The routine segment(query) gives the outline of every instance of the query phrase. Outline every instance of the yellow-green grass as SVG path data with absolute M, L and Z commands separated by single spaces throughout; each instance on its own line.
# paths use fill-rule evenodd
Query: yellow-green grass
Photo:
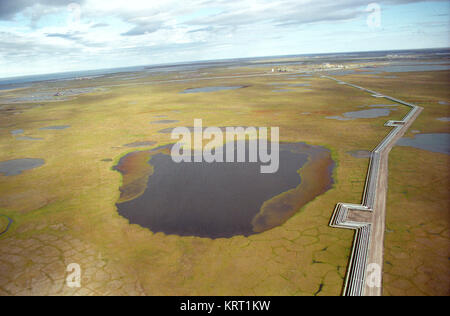
M 385 241 L 385 260 L 383 286 L 383 295 L 450 295 L 450 267 L 448 259 L 450 255 L 449 211 L 449 167 L 450 159 L 448 155 L 407 147 L 396 146 L 391 152 L 389 158 L 389 187 L 387 203 L 387 229 Z M 376 90 L 415 103 L 425 108 L 406 134 L 407 137 L 414 137 L 413 131 L 424 133 L 450 133 L 449 123 L 436 120 L 437 118 L 450 116 L 450 106 L 438 102 L 450 100 L 450 92 L 447 87 L 450 79 L 447 71 L 424 73 L 404 73 L 396 74 L 397 78 L 387 80 L 368 76 L 354 77 L 348 80 L 357 80 L 362 85 L 371 86 Z
M 9 223 L 9 219 L 8 221 L 7 217 L 3 216 L 0 215 L 0 233 L 4 232 L 7 228 Z
M 59 238 L 69 236 L 80 240 L 103 255 L 123 281 L 136 279 L 145 294 L 204 295 L 337 295 L 341 292 L 354 232 L 327 227 L 335 203 L 340 201 L 357 203 L 361 201 L 368 160 L 353 158 L 346 151 L 373 149 L 390 130 L 382 125 L 387 119 L 400 119 L 409 109 L 401 107 L 389 117 L 340 121 L 324 118 L 362 109 L 357 106 L 384 103 L 366 93 L 319 78 L 300 78 L 296 80 L 284 80 L 280 77 L 253 77 L 192 82 L 117 86 L 107 90 L 79 96 L 69 101 L 48 103 L 29 109 L 18 115 L 1 115 L 0 120 L 0 161 L 25 157 L 46 159 L 45 165 L 13 177 L 0 176 L 0 206 L 13 213 L 18 222 L 14 234 L 0 238 L 0 249 L 18 241 L 22 243 L 39 233 L 51 234 Z M 336 163 L 333 188 L 306 205 L 283 225 L 254 236 L 211 240 L 207 238 L 167 236 L 161 233 L 155 234 L 137 225 L 130 225 L 127 220 L 118 215 L 115 205 L 120 196 L 121 174 L 111 169 L 125 154 L 135 150 L 121 145 L 139 141 L 157 141 L 155 147 L 172 142 L 169 134 L 157 133 L 160 129 L 178 126 L 192 126 L 194 118 L 202 118 L 204 126 L 280 126 L 280 142 L 304 142 L 329 148 Z M 250 85 L 248 88 L 214 93 L 180 94 L 184 89 L 206 85 Z M 311 87 L 292 88 L 293 92 L 273 93 L 274 87 L 266 84 L 277 81 L 291 84 L 309 82 Z M 45 138 L 41 141 L 18 141 L 10 134 L 10 130 L 24 128 L 25 135 Z M 149 124 L 158 114 L 181 122 L 173 124 Z M 39 130 L 40 126 L 71 125 L 67 130 Z M 97 289 L 98 293 L 109 293 L 109 285 L 104 281 Z M 54 232 L 50 227 L 63 223 L 67 230 Z M 5 292 L 14 293 L 7 285 L 0 285 Z M 110 162 L 100 161 L 106 158 L 114 159 Z M 100 79 L 104 85 L 108 79 Z
M 417 149 L 405 147 L 397 147 L 390 153 L 389 180 L 389 191 L 387 205 L 387 228 L 385 244 L 384 295 L 450 295 L 450 267 L 448 261 L 450 255 L 449 206 L 449 159 L 447 154 L 433 153 Z

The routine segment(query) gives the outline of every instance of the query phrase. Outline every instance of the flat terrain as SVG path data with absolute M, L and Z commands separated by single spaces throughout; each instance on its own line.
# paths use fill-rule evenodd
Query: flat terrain
M 408 147 L 395 146 L 389 156 L 389 170 L 387 202 L 383 288 L 383 295 L 450 295 L 450 265 L 448 259 L 450 255 L 449 214 L 449 155 Z M 346 80 L 352 80 L 386 94 L 395 94 L 400 99 L 410 102 L 425 108 L 417 119 L 412 125 L 405 136 L 412 137 L 418 133 L 450 133 L 449 124 L 436 119 L 443 117 L 449 117 L 450 107 L 446 104 L 450 98 L 450 93 L 446 87 L 449 81 L 449 72 L 429 73 L 396 74 L 396 78 L 385 80 L 368 76 L 346 76 Z
M 0 233 L 6 232 L 6 230 L 8 226 L 9 222 L 7 218 L 8 217 L 2 216 L 0 216 Z
M 161 74 L 139 79 L 125 80 L 112 76 L 94 79 L 45 84 L 45 89 L 57 90 L 93 87 L 98 89 L 57 102 L 40 101 L 11 103 L 10 99 L 36 93 L 37 86 L 8 92 L 0 97 L 0 161 L 23 158 L 38 158 L 46 160 L 44 165 L 15 176 L 0 175 L 0 212 L 15 220 L 9 232 L 0 237 L 0 295 L 23 294 L 42 294 L 253 295 L 337 295 L 341 293 L 353 236 L 353 232 L 327 227 L 332 211 L 338 201 L 360 203 L 367 168 L 368 158 L 354 158 L 348 152 L 373 149 L 390 130 L 383 125 L 388 119 L 401 119 L 409 109 L 398 106 L 387 116 L 364 119 L 343 120 L 330 118 L 357 111 L 370 109 L 370 105 L 387 104 L 367 94 L 318 77 L 258 76 L 219 79 L 215 77 L 257 73 L 269 69 L 244 68 L 240 69 L 209 69 L 198 75 L 215 79 L 181 82 L 173 75 Z M 132 225 L 117 213 L 115 203 L 119 200 L 122 175 L 111 168 L 126 154 L 137 149 L 125 145 L 137 142 L 152 142 L 145 150 L 171 143 L 170 134 L 159 132 L 167 127 L 192 126 L 194 118 L 202 118 L 205 126 L 280 126 L 280 142 L 304 142 L 329 148 L 335 163 L 333 188 L 303 207 L 282 225 L 259 234 L 215 239 L 156 234 L 137 225 Z M 411 249 L 406 241 L 424 237 L 431 246 L 414 252 L 418 270 L 429 259 L 416 257 L 440 251 L 448 241 L 448 208 L 446 188 L 421 190 L 435 180 L 447 183 L 448 155 L 425 152 L 415 156 L 410 148 L 394 148 L 390 160 L 390 178 L 396 185 L 389 183 L 387 228 L 402 233 L 386 235 L 385 294 L 397 294 L 395 270 L 405 268 L 403 259 L 394 260 L 400 249 Z M 434 115 L 442 115 L 449 107 L 433 103 L 450 99 L 445 86 L 437 83 L 448 79 L 448 72 L 427 73 L 424 82 L 433 82 L 431 90 L 401 90 L 405 82 L 415 82 L 418 73 L 401 74 L 401 79 L 378 80 L 367 76 L 355 77 L 360 85 L 418 104 Z M 67 263 L 78 262 L 82 269 L 82 288 L 73 290 L 64 285 Z M 425 131 L 448 131 L 448 124 L 422 115 L 415 128 Z M 237 86 L 248 86 L 237 90 L 182 94 L 185 89 L 209 86 Z M 410 183 L 418 183 L 414 190 L 422 195 L 417 201 L 433 201 L 424 205 L 407 199 L 399 188 L 409 188 Z M 21 128 L 25 136 L 43 140 L 21 140 L 10 132 Z M 39 128 L 60 125 L 71 126 L 60 130 L 43 130 Z M 429 158 L 431 174 L 418 166 Z M 426 266 L 429 281 L 434 279 L 434 266 Z M 426 210 L 435 219 L 426 222 L 420 214 Z M 176 123 L 149 124 L 157 120 L 176 120 Z M 405 170 L 419 170 L 421 174 L 404 175 Z M 413 226 L 418 228 L 418 234 L 410 233 Z M 440 264 L 446 272 L 448 260 Z M 434 238 L 439 238 L 440 247 L 433 243 Z M 415 209 L 417 215 L 404 217 Z

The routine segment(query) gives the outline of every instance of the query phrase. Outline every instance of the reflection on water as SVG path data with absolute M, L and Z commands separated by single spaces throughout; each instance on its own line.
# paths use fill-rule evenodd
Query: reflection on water
M 407 146 L 425 150 L 439 153 L 450 154 L 450 133 L 436 133 L 434 134 L 418 134 L 413 137 L 415 138 L 401 138 L 397 143 L 398 146 Z

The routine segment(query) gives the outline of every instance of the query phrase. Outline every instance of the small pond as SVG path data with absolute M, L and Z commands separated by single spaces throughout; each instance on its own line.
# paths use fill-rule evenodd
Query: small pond
M 57 125 L 55 126 L 51 126 L 40 128 L 40 130 L 63 130 L 71 127 L 69 126 L 71 125 Z
M 167 124 L 180 122 L 177 120 L 156 120 L 158 121 L 153 121 L 149 123 L 151 124 Z
M 431 133 L 429 134 L 417 134 L 412 138 L 408 138 L 404 137 L 399 140 L 396 145 L 401 146 L 405 146 L 412 147 L 433 152 L 441 153 L 446 154 L 450 154 L 450 133 Z
M 25 158 L 23 159 L 17 159 L 5 161 L 0 162 L 0 174 L 3 174 L 5 176 L 13 176 L 21 174 L 24 171 L 36 168 L 42 166 L 46 162 L 42 159 L 29 158 Z
M 355 119 L 365 119 L 381 117 L 389 116 L 391 111 L 392 111 L 396 110 L 393 108 L 374 108 L 372 109 L 356 111 L 355 111 L 343 113 L 343 116 L 329 116 L 325 118 L 329 119 L 333 119 L 345 121 Z
M 210 87 L 191 88 L 187 89 L 179 93 L 189 94 L 190 93 L 205 93 L 221 91 L 226 90 L 234 90 L 248 87 L 246 86 L 212 86 Z

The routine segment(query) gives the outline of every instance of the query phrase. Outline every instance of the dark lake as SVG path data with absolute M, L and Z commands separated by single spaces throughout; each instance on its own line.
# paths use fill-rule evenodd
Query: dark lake
M 260 163 L 187 163 L 183 162 L 178 164 L 173 162 L 170 155 L 166 153 L 158 153 L 152 156 L 148 163 L 153 166 L 153 174 L 149 176 L 144 193 L 135 199 L 117 204 L 118 212 L 132 223 L 148 228 L 153 232 L 160 232 L 182 236 L 194 236 L 214 238 L 229 237 L 240 235 L 248 236 L 255 233 L 251 222 L 259 212 L 264 202 L 284 192 L 299 186 L 302 180 L 297 171 L 304 166 L 308 159 L 308 153 L 302 150 L 302 144 L 280 144 L 278 172 L 271 174 L 260 174 Z M 331 171 L 326 168 L 326 175 L 322 178 L 331 177 Z M 119 163 L 128 164 L 124 161 L 125 156 Z M 246 146 L 247 156 L 248 158 L 248 146 Z

